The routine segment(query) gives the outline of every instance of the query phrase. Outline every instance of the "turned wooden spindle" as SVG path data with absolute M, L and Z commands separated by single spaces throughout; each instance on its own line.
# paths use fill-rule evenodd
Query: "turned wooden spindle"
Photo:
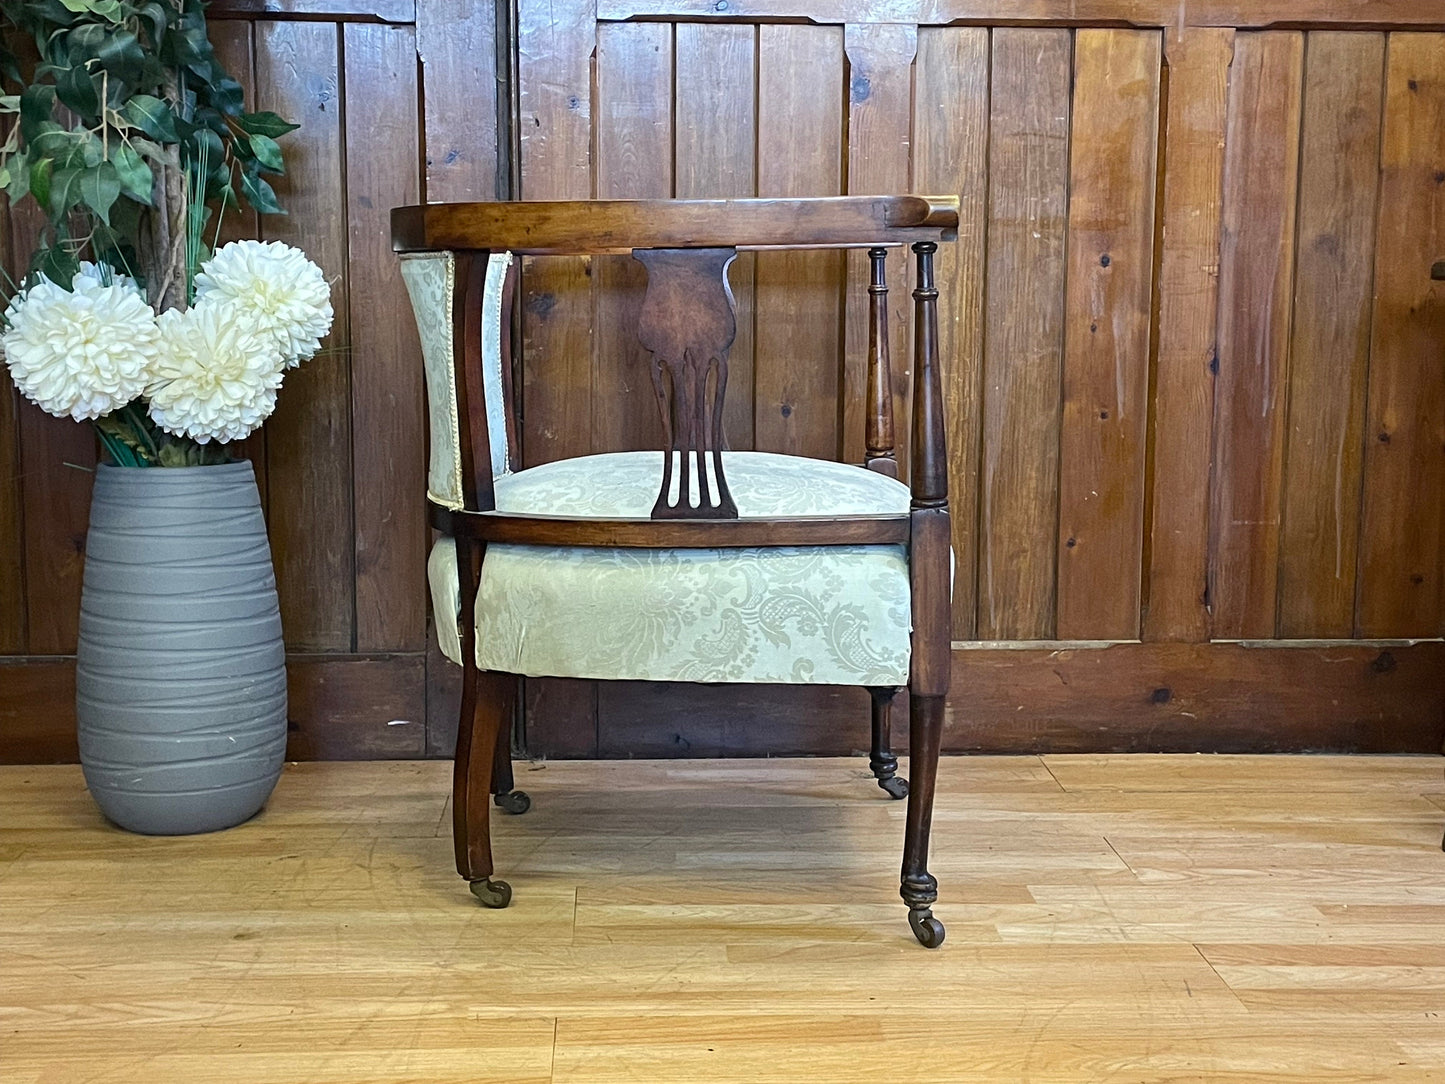
M 868 250 L 870 265 L 869 304 L 869 325 L 865 438 L 865 466 L 869 469 L 896 479 L 898 471 L 895 449 L 890 352 L 887 315 L 886 248 L 875 247 Z

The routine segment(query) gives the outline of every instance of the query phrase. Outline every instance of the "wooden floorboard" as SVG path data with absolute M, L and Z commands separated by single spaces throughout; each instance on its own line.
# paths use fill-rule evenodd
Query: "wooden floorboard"
M 941 768 L 933 854 L 948 942 L 935 953 L 913 943 L 895 887 L 903 811 L 872 786 L 864 760 L 557 762 L 518 765 L 533 811 L 496 825 L 497 867 L 516 889 L 509 910 L 478 909 L 451 870 L 447 764 L 432 762 L 290 764 L 267 810 L 246 826 L 211 836 L 157 840 L 123 833 L 100 820 L 74 766 L 0 767 L 0 1081 L 192 1082 L 609 1081 L 945 1081 L 1347 1081 L 1445 1079 L 1445 780 L 1440 757 L 1056 756 L 948 758 Z

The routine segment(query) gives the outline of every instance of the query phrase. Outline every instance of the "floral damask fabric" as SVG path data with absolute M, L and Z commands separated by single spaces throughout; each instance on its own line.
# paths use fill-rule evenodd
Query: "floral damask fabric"
M 455 257 L 451 252 L 402 255 L 401 273 L 411 299 L 423 353 L 431 441 L 427 492 L 432 501 L 452 509 L 462 509 L 461 435 L 455 379 L 452 310 L 455 287 Z M 500 307 L 506 273 L 513 260 L 509 252 L 489 257 L 482 304 L 482 371 L 494 475 L 506 472 L 505 406 L 502 393 Z
M 900 685 L 909 677 L 910 591 L 905 547 L 894 545 L 693 550 L 563 548 L 498 545 L 488 548 L 477 605 L 479 667 L 531 675 L 642 680 Z M 724 469 L 741 516 L 886 514 L 906 511 L 909 499 L 905 485 L 853 466 L 761 453 L 726 453 Z M 538 467 L 497 480 L 497 506 L 503 512 L 648 518 L 661 480 L 661 452 L 591 456 Z M 454 542 L 442 538 L 428 563 L 436 614 L 459 613 L 460 604 Z M 460 646 L 455 626 L 439 620 L 438 635 L 444 654 L 459 662 Z

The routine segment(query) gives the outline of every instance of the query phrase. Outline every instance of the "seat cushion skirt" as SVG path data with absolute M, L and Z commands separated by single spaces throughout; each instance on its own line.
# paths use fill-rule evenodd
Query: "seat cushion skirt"
M 910 589 L 905 548 L 899 545 L 664 550 L 494 545 L 487 549 L 476 609 L 478 667 L 533 676 L 675 681 L 904 685 L 909 677 Z M 861 467 L 767 453 L 725 452 L 727 481 L 742 518 L 906 513 L 910 504 L 907 486 Z M 504 512 L 648 519 L 661 481 L 662 452 L 627 452 L 570 459 L 499 477 L 495 483 L 497 508 Z M 460 615 L 460 597 L 454 540 L 443 537 L 433 549 L 428 568 L 435 613 Z M 439 647 L 455 663 L 462 658 L 457 623 L 438 618 Z

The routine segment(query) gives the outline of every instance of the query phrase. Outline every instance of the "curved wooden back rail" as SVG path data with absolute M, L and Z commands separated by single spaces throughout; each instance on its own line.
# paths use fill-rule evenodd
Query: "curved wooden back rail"
M 726 273 L 738 250 L 867 247 L 871 270 L 865 466 L 896 479 L 885 267 L 888 246 L 913 244 L 920 287 L 932 281 L 932 261 L 937 242 L 957 235 L 958 199 L 910 195 L 792 199 L 581 201 L 437 204 L 393 210 L 393 248 L 399 252 L 450 250 L 456 254 L 455 331 L 458 405 L 462 423 L 463 512 L 433 508 L 433 524 L 459 537 L 547 544 L 599 544 L 596 521 L 496 515 L 480 357 L 480 305 L 487 258 L 495 250 L 534 255 L 578 255 L 629 252 L 648 270 L 648 284 L 637 328 L 639 341 L 652 354 L 651 381 L 660 412 L 664 471 L 651 519 L 681 521 L 737 520 L 738 513 L 724 474 L 722 421 L 729 349 L 735 333 L 734 304 Z M 755 520 L 726 532 L 732 542 L 705 542 L 703 533 L 613 526 L 604 531 L 612 545 L 652 547 L 781 544 L 845 544 L 894 537 L 906 517 L 847 517 L 810 525 L 789 519 Z M 915 384 L 915 422 L 925 421 L 920 461 L 934 467 L 943 462 L 941 398 L 928 390 L 936 381 L 936 336 L 921 337 Z M 918 314 L 936 313 L 936 290 L 927 296 L 916 294 Z M 503 334 L 503 374 L 510 378 L 510 335 Z M 514 424 L 507 409 L 509 446 L 516 460 Z M 935 435 L 940 443 L 931 453 L 924 448 Z

